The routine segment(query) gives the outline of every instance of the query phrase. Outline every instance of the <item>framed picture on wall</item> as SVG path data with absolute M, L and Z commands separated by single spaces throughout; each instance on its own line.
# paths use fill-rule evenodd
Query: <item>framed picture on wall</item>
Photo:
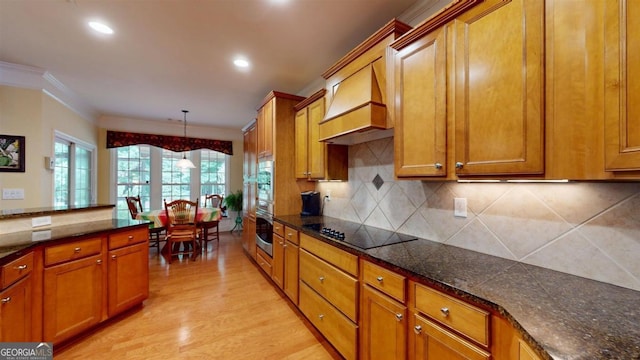
M 0 134 L 0 172 L 25 172 L 25 137 L 23 136 Z

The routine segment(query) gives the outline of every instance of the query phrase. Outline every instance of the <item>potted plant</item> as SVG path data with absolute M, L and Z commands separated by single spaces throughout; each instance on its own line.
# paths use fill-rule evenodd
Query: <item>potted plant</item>
M 236 212 L 235 224 L 231 232 L 236 229 L 241 230 L 242 228 L 242 218 L 240 214 L 242 210 L 243 206 L 243 194 L 242 190 L 238 190 L 235 192 L 231 193 L 224 197 L 223 202 L 229 210 Z

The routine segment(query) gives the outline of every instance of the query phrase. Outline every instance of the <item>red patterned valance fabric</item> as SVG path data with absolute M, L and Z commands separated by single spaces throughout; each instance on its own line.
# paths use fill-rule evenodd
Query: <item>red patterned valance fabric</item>
M 176 152 L 188 151 L 202 149 L 208 149 L 220 152 L 226 154 L 233 156 L 232 141 L 228 141 L 207 139 L 173 136 L 158 135 L 126 132 L 111 131 L 107 131 L 107 148 L 112 148 L 135 145 L 145 144 L 162 148 Z

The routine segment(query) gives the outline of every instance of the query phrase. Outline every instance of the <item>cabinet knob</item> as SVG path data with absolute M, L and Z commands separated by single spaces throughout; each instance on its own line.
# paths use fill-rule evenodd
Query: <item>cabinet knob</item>
M 133 238 L 133 235 L 129 235 L 128 238 L 129 240 L 133 240 L 134 236 Z
M 399 321 L 399 322 L 403 320 L 403 315 L 399 313 L 398 313 L 394 316 L 396 316 L 397 321 Z
M 420 334 L 422 330 L 422 327 L 420 325 L 416 325 L 414 328 L 415 335 L 416 334 Z
M 375 279 L 380 283 L 384 282 L 383 281 L 383 277 L 381 276 L 379 276 Z
M 288 237 L 290 238 L 294 235 L 292 233 L 288 233 L 287 236 Z
M 117 254 L 116 256 L 115 254 L 111 256 L 111 259 L 115 260 L 117 258 Z
M 320 320 L 323 320 L 324 316 L 325 315 L 321 314 L 318 316 Z
M 95 262 L 99 265 L 101 265 L 102 264 L 102 260 L 100 259 L 99 259 Z
M 325 277 L 324 276 L 320 276 L 319 279 L 319 280 L 322 284 L 325 279 Z
M 21 271 L 27 269 L 27 265 L 25 264 L 17 266 L 14 268 Z
M 80 247 L 76 247 L 75 249 L 74 247 L 74 252 L 77 253 L 78 253 L 82 250 L 81 249 Z
M 443 168 L 442 164 L 440 163 L 436 163 L 435 162 L 434 167 L 439 170 Z
M 2 298 L 0 301 L 3 305 L 4 304 L 11 302 L 11 297 L 9 296 L 10 297 Z
M 449 315 L 449 309 L 445 307 L 444 307 L 440 309 L 441 312 L 444 317 L 448 317 Z
M 463 167 L 463 163 L 461 162 L 456 162 L 455 166 L 457 170 L 458 169 L 462 169 Z

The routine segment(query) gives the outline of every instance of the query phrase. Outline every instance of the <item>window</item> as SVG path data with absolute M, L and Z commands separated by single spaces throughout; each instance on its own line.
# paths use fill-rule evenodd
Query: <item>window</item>
M 176 163 L 183 157 L 183 153 L 173 152 L 173 151 L 162 149 L 162 198 L 167 200 L 167 202 L 179 199 L 191 199 L 191 170 L 188 169 L 184 170 L 177 168 Z
M 222 153 L 205 149 L 188 152 L 187 156 L 199 167 L 189 170 L 181 170 L 174 165 L 183 157 L 183 152 L 175 152 L 148 145 L 134 145 L 112 149 L 115 161 L 116 209 L 118 218 L 126 218 L 130 216 L 125 200 L 126 196 L 140 196 L 144 210 L 163 209 L 163 200 L 186 199 L 196 200 L 199 196 L 201 205 L 205 194 L 211 194 L 215 193 L 223 195 L 227 192 L 228 175 L 227 170 L 230 157 Z
M 150 187 L 151 173 L 150 175 L 151 161 L 151 147 L 147 145 L 137 145 L 135 146 L 122 147 L 116 149 L 117 153 L 117 204 L 124 204 L 124 207 L 118 205 L 117 210 L 118 218 L 125 218 L 130 216 L 128 209 L 126 205 L 125 197 L 132 196 L 140 196 L 143 209 L 151 209 L 150 195 L 151 193 Z
M 224 196 L 225 192 L 226 176 L 226 159 L 227 155 L 219 152 L 208 150 L 201 150 L 200 157 L 200 195 L 203 196 L 209 194 L 219 194 Z
M 95 175 L 95 169 L 93 169 L 95 149 L 92 145 L 87 144 L 62 133 L 56 132 L 54 146 L 54 179 L 53 206 L 83 206 L 88 205 L 94 202 Z

